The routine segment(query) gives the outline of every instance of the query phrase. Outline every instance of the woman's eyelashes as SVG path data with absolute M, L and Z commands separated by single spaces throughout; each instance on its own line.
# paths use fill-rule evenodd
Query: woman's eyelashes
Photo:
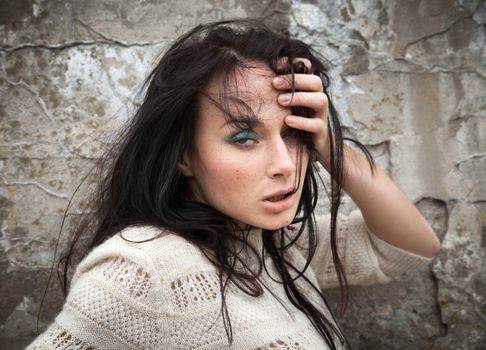
M 293 128 L 286 128 L 282 133 L 282 138 L 296 138 L 300 137 L 301 133 L 301 131 L 297 129 Z
M 243 129 L 235 132 L 228 136 L 226 139 L 227 142 L 241 146 L 250 146 L 258 143 L 260 139 L 258 134 L 254 131 L 250 129 Z M 285 128 L 281 133 L 281 138 L 285 141 L 293 141 L 302 139 L 302 131 L 294 128 Z
M 235 144 L 247 146 L 255 143 L 258 142 L 258 136 L 254 131 L 247 129 L 243 129 L 245 130 L 240 130 L 230 135 L 227 139 L 228 142 Z

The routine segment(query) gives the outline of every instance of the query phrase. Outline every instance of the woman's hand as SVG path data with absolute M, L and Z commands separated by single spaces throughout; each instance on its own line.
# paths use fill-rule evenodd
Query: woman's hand
M 405 195 L 382 170 L 377 167 L 371 173 L 368 161 L 345 144 L 343 149 L 345 181 L 344 190 L 360 208 L 367 225 L 374 234 L 391 244 L 398 247 L 420 255 L 430 257 L 438 254 L 440 247 L 440 243 L 432 229 L 420 213 Z M 310 118 L 290 115 L 286 117 L 286 122 L 290 127 L 312 133 L 315 149 L 319 152 L 321 164 L 327 169 L 329 162 L 329 136 L 327 115 L 328 109 L 328 99 L 323 90 L 322 80 L 317 75 L 295 73 L 295 88 L 300 91 L 293 94 L 288 92 L 292 86 L 292 75 L 281 75 L 274 78 L 272 82 L 274 89 L 284 92 L 278 96 L 278 103 L 283 106 L 290 107 L 302 106 L 311 109 L 313 113 Z M 301 62 L 305 64 L 307 71 L 311 71 L 311 63 L 308 59 L 299 58 L 293 61 Z M 288 58 L 281 58 L 278 68 L 288 66 Z
M 323 85 L 320 77 L 312 74 L 298 74 L 297 72 L 294 76 L 294 81 L 295 89 L 299 91 L 294 93 L 288 92 L 292 87 L 292 74 L 280 75 L 274 78 L 272 82 L 274 88 L 282 92 L 278 97 L 278 102 L 281 106 L 288 107 L 297 107 L 297 106 L 309 108 L 312 112 L 312 117 L 310 118 L 294 115 L 290 115 L 286 117 L 285 121 L 288 126 L 293 128 L 311 133 L 314 146 L 319 154 L 319 160 L 323 165 L 328 164 L 329 156 L 329 138 L 327 114 L 328 110 L 328 99 L 323 90 Z M 298 58 L 294 62 L 302 62 L 306 67 L 308 72 L 312 68 L 309 60 L 302 58 Z M 287 58 L 283 58 L 280 64 L 288 64 Z

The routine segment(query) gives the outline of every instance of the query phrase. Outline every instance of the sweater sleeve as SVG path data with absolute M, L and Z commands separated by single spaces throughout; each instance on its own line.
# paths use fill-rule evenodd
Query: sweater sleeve
M 161 293 L 157 292 L 160 285 L 149 256 L 119 236 L 115 236 L 91 252 L 79 265 L 72 280 L 71 288 L 61 312 L 50 327 L 29 345 L 28 350 L 58 349 L 76 349 L 85 350 L 108 349 L 144 349 L 167 348 L 166 344 L 161 344 L 159 339 L 169 339 L 163 335 L 168 327 L 162 323 L 167 317 L 160 317 Z
M 352 285 L 366 285 L 389 282 L 391 277 L 408 271 L 412 271 L 428 265 L 434 259 L 417 255 L 392 245 L 379 238 L 370 231 L 366 225 L 360 211 L 356 210 L 347 217 L 338 217 L 336 234 L 338 253 L 344 267 L 348 283 Z M 318 243 L 314 257 L 311 264 L 321 288 L 330 288 L 339 286 L 339 284 L 333 262 L 330 241 L 330 215 L 317 218 L 316 227 Z

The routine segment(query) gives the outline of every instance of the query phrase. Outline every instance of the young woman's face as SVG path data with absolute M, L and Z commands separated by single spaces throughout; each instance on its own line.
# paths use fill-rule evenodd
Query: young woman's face
M 288 127 L 283 119 L 290 114 L 290 109 L 282 107 L 277 103 L 278 92 L 272 87 L 271 79 L 276 75 L 262 63 L 254 68 L 248 69 L 236 68 L 229 85 L 229 93 L 248 104 L 257 118 L 251 127 L 245 125 L 237 127 L 228 121 L 221 109 L 206 96 L 201 96 L 195 130 L 194 148 L 180 164 L 180 168 L 188 178 L 190 193 L 193 199 L 207 204 L 233 219 L 241 226 L 247 225 L 268 229 L 276 229 L 289 225 L 296 214 L 308 161 L 307 149 L 301 145 L 295 130 Z M 220 99 L 220 81 L 215 79 L 207 88 L 206 94 L 217 101 Z M 232 113 L 242 112 L 241 106 L 229 103 L 228 107 Z M 301 148 L 301 157 L 299 162 L 299 152 Z

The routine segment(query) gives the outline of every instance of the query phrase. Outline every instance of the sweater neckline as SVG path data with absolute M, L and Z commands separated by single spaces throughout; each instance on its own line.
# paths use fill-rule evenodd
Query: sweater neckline
M 245 235 L 246 239 L 248 243 L 250 243 L 256 248 L 261 250 L 261 249 L 263 245 L 263 234 L 265 234 L 261 228 L 253 228 L 246 232 Z M 296 230 L 296 228 L 292 225 L 290 225 L 283 229 L 292 235 L 292 232 Z
M 247 242 L 251 244 L 257 249 L 261 249 L 263 245 L 263 230 L 260 228 L 253 228 L 248 231 L 246 238 Z

